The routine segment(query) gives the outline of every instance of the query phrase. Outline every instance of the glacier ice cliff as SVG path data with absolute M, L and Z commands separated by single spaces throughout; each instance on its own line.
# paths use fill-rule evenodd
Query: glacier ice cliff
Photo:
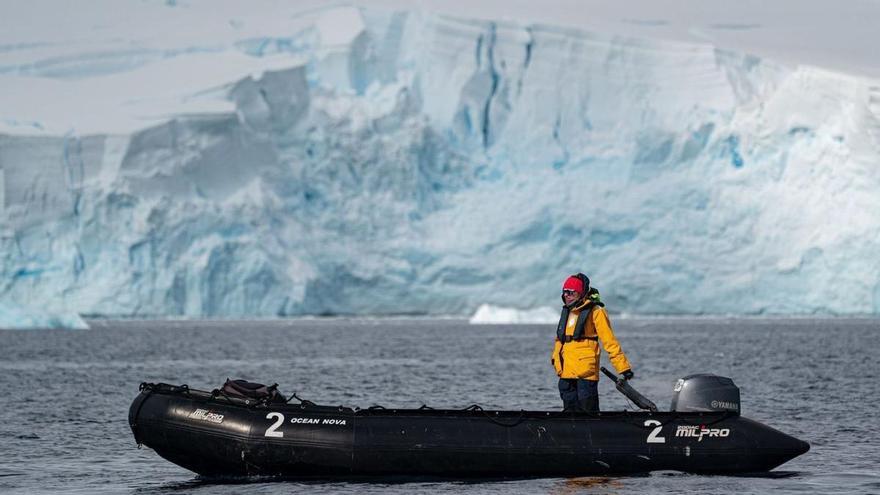
M 636 314 L 879 314 L 880 302 L 880 81 L 804 66 L 790 67 L 751 55 L 701 45 L 630 38 L 552 26 L 469 20 L 425 13 L 341 8 L 306 12 L 263 36 L 234 24 L 224 42 L 184 35 L 158 50 L 106 47 L 100 56 L 72 51 L 50 57 L 31 46 L 0 46 L 0 196 L 0 300 L 8 307 L 37 307 L 94 316 L 255 317 L 328 314 L 471 314 L 480 306 L 531 308 L 556 304 L 560 281 L 573 270 L 588 272 L 612 310 Z

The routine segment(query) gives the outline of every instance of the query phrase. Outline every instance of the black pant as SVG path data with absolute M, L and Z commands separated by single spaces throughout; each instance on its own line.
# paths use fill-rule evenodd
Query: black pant
M 598 381 L 560 378 L 558 385 L 564 408 L 564 411 L 576 411 L 599 412 Z

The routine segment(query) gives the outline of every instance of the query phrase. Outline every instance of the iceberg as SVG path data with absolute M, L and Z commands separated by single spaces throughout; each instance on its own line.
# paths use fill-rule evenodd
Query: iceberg
M 463 18 L 422 11 L 391 11 L 358 7 L 230 11 L 230 3 L 191 2 L 172 5 L 145 2 L 133 7 L 142 23 L 165 22 L 174 35 L 156 39 L 144 25 L 127 25 L 65 40 L 59 34 L 4 30 L 0 60 L 0 303 L 25 300 L 45 310 L 114 317 L 281 317 L 301 315 L 468 315 L 485 322 L 511 308 L 539 308 L 555 302 L 562 279 L 579 270 L 589 274 L 611 310 L 633 314 L 880 314 L 880 81 L 869 77 L 775 60 L 702 43 L 633 37 L 556 25 Z
M 470 324 L 554 324 L 558 322 L 559 316 L 559 311 L 550 307 L 542 307 L 523 310 L 515 308 L 494 306 L 482 303 L 468 320 Z
M 48 314 L 45 310 L 37 310 L 16 305 L 12 305 L 0 302 L 0 329 L 30 329 L 34 328 L 51 329 L 66 329 L 87 330 L 90 326 L 77 314 L 72 312 L 62 313 L 53 312 Z

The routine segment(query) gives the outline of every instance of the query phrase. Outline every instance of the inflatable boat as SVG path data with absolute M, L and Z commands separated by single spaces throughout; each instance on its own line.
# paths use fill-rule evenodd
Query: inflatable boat
M 462 410 L 434 409 L 388 409 L 377 406 L 364 409 L 318 405 L 305 400 L 256 399 L 165 384 L 144 384 L 130 408 L 129 421 L 135 440 L 169 461 L 203 476 L 274 476 L 296 478 L 373 477 L 517 478 L 625 474 L 667 469 L 693 473 L 744 473 L 768 471 L 810 450 L 807 443 L 740 415 L 739 389 L 728 378 L 707 374 L 685 377 L 675 384 L 671 410 L 661 412 L 622 379 L 612 376 L 620 390 L 646 410 L 592 413 L 580 412 L 487 410 L 475 405 Z

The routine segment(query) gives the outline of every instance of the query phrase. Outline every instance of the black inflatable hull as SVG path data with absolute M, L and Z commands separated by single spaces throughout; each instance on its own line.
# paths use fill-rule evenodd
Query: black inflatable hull
M 596 415 L 555 412 L 460 410 L 401 410 L 379 409 L 360 410 L 312 405 L 256 405 L 191 390 L 164 391 L 147 388 L 133 401 L 128 418 L 137 443 L 154 449 L 164 459 L 204 476 L 362 477 L 373 476 L 453 477 L 457 478 L 571 476 L 636 473 L 657 470 L 673 470 L 696 473 L 738 473 L 767 471 L 809 450 L 809 444 L 756 422 L 730 413 L 606 412 Z

